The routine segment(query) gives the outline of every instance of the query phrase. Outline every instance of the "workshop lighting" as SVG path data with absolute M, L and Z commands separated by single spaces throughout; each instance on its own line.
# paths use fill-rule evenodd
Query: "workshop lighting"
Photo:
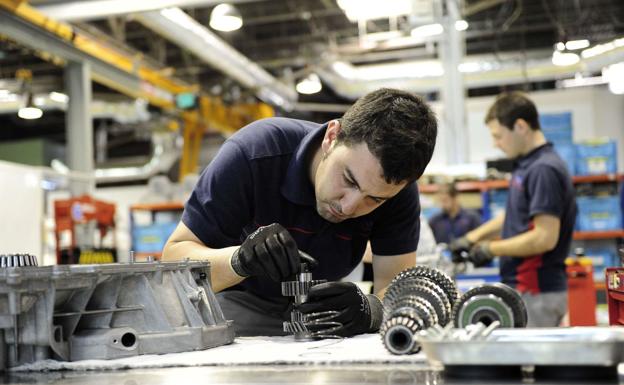
M 613 50 L 617 48 L 624 47 L 624 38 L 619 38 L 607 43 L 597 45 L 586 49 L 581 52 L 581 56 L 585 59 L 600 55 Z
M 296 91 L 301 94 L 314 94 L 320 92 L 322 88 L 322 84 L 318 75 L 313 72 L 306 77 L 301 80 L 296 86 Z
M 395 17 L 403 15 L 408 15 L 412 14 L 412 0 L 387 0 L 383 1 L 375 0 L 338 0 L 337 3 L 340 8 L 344 11 L 348 19 L 353 22 L 361 20 L 370 20 Z
M 555 46 L 556 50 L 560 51 L 564 51 L 566 47 L 565 44 L 566 43 L 561 42 L 557 42 Z
M 552 57 L 552 63 L 557 66 L 570 66 L 576 64 L 580 61 L 579 55 L 575 53 L 555 50 Z
M 211 28 L 219 31 L 228 32 L 236 30 L 242 27 L 243 23 L 242 17 L 239 11 L 232 5 L 223 3 L 216 6 L 211 12 L 209 24 Z
M 465 20 L 457 20 L 455 23 L 455 29 L 458 31 L 464 31 L 468 29 L 469 25 L 467 21 Z
M 31 92 L 26 95 L 26 101 L 25 105 L 18 110 L 18 117 L 28 120 L 39 119 L 43 115 L 43 111 L 37 107 L 33 103 L 33 97 Z
M 604 79 L 608 82 L 608 87 L 611 92 L 618 95 L 624 94 L 624 62 L 620 62 L 609 66 L 604 69 L 602 74 Z
M 417 38 L 423 38 L 430 37 L 442 34 L 444 30 L 443 26 L 439 23 L 429 24 L 420 26 L 415 28 L 411 30 L 411 36 Z
M 583 49 L 589 47 L 590 43 L 589 40 L 585 39 L 581 39 L 579 40 L 575 40 L 567 41 L 565 44 L 565 48 L 568 50 L 578 50 Z
M 60 103 L 66 103 L 69 101 L 69 97 L 66 94 L 54 91 L 52 92 L 50 92 L 49 97 L 52 101 Z

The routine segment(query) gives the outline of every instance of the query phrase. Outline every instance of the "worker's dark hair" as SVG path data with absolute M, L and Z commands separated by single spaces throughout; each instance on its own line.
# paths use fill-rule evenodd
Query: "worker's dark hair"
M 513 131 L 516 119 L 523 119 L 528 123 L 532 130 L 541 130 L 537 109 L 534 103 L 530 100 L 526 94 L 518 91 L 501 93 L 496 99 L 494 103 L 489 109 L 484 120 L 486 124 L 496 119 L 502 125 Z
M 439 188 L 438 192 L 448 194 L 449 196 L 454 198 L 458 195 L 458 191 L 455 183 L 453 182 L 449 182 L 439 186 Z
M 365 142 L 369 150 L 380 162 L 386 182 L 398 184 L 405 181 L 410 182 L 419 178 L 423 173 L 432 156 L 435 145 L 437 133 L 437 121 L 435 115 L 427 104 L 419 97 L 411 93 L 394 89 L 383 88 L 372 92 L 362 97 L 346 111 L 341 120 L 341 128 L 337 137 L 337 142 L 349 146 Z

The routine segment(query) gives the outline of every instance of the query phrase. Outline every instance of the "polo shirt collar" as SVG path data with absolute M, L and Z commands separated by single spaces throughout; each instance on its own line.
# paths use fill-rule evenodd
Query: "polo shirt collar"
M 310 152 L 315 150 L 315 144 L 319 143 L 325 133 L 328 123 L 326 123 L 313 130 L 305 136 L 297 147 L 294 154 L 289 163 L 285 178 L 281 187 L 281 193 L 287 199 L 296 204 L 303 205 L 315 205 L 316 203 L 314 188 L 309 178 L 309 156 Z
M 517 158 L 515 163 L 519 167 L 525 168 L 535 161 L 543 152 L 547 151 L 553 147 L 553 144 L 550 142 L 548 142 L 532 150 L 527 154 Z

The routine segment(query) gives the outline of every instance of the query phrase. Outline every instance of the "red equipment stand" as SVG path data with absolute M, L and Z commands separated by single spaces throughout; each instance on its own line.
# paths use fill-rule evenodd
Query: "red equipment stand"
M 109 231 L 113 231 L 113 238 L 115 224 L 114 220 L 115 214 L 115 205 L 107 202 L 97 200 L 87 195 L 65 200 L 58 200 L 54 201 L 55 234 L 56 244 L 57 264 L 92 263 L 100 263 L 115 262 L 115 250 L 107 250 L 103 252 L 100 250 L 79 250 L 76 246 L 75 229 L 75 225 L 91 221 L 95 221 L 101 240 Z M 71 238 L 71 246 L 68 248 L 61 248 L 61 233 L 69 230 Z M 102 255 L 106 256 L 103 258 L 99 257 Z
M 596 290 L 593 278 L 593 268 L 589 259 L 585 258 L 569 258 L 566 262 L 566 270 L 568 278 L 568 299 L 569 321 L 570 326 L 597 326 L 596 311 L 597 302 L 596 297 Z
M 609 325 L 624 325 L 624 268 L 613 267 L 606 269 L 606 281 L 607 297 L 609 317 Z

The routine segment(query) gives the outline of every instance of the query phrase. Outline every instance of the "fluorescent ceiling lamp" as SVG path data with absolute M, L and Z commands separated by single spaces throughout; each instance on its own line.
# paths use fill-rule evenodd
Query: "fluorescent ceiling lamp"
M 613 64 L 603 69 L 603 76 L 608 82 L 608 86 L 610 91 L 614 94 L 620 95 L 624 93 L 624 61 L 619 63 Z
M 312 73 L 300 81 L 296 86 L 296 91 L 301 94 L 313 94 L 317 93 L 322 90 L 322 85 L 319 78 L 317 74 Z
M 23 107 L 18 110 L 18 117 L 28 120 L 39 119 L 43 115 L 43 111 L 39 108 L 32 106 L 34 107 Z
M 570 66 L 576 64 L 580 61 L 579 55 L 575 53 L 569 52 L 563 52 L 555 50 L 552 57 L 552 63 L 557 66 Z
M 412 14 L 412 0 L 387 0 L 383 1 L 379 0 L 337 0 L 337 4 L 345 13 L 348 19 L 353 22 L 360 20 L 370 20 L 394 17 L 402 15 L 407 15 Z
M 417 37 L 422 38 L 434 36 L 438 35 L 443 33 L 444 29 L 442 25 L 438 23 L 429 24 L 420 26 L 412 29 L 411 34 L 412 37 Z
M 467 30 L 469 25 L 467 21 L 465 20 L 457 20 L 455 23 L 455 29 L 458 31 L 463 31 Z
M 210 27 L 218 31 L 229 32 L 239 29 L 243 24 L 242 16 L 234 6 L 229 4 L 219 4 L 212 10 L 209 23 Z
M 587 77 L 579 76 L 575 76 L 577 77 L 569 79 L 565 79 L 557 81 L 557 85 L 563 88 L 573 88 L 578 87 L 591 86 L 602 85 L 606 83 L 605 79 L 601 76 Z
M 66 103 L 69 101 L 69 97 L 66 94 L 58 92 L 52 91 L 54 92 L 50 92 L 49 97 L 52 101 L 60 103 Z
M 566 47 L 565 43 L 561 42 L 557 42 L 555 46 L 556 50 L 560 51 L 564 51 Z
M 597 45 L 593 47 L 585 49 L 581 53 L 581 55 L 584 59 L 593 57 L 624 46 L 624 38 L 619 38 L 607 43 Z
M 583 49 L 589 47 L 590 44 L 589 40 L 585 39 L 581 39 L 579 40 L 575 40 L 567 41 L 565 44 L 565 48 L 569 50 L 576 50 Z

